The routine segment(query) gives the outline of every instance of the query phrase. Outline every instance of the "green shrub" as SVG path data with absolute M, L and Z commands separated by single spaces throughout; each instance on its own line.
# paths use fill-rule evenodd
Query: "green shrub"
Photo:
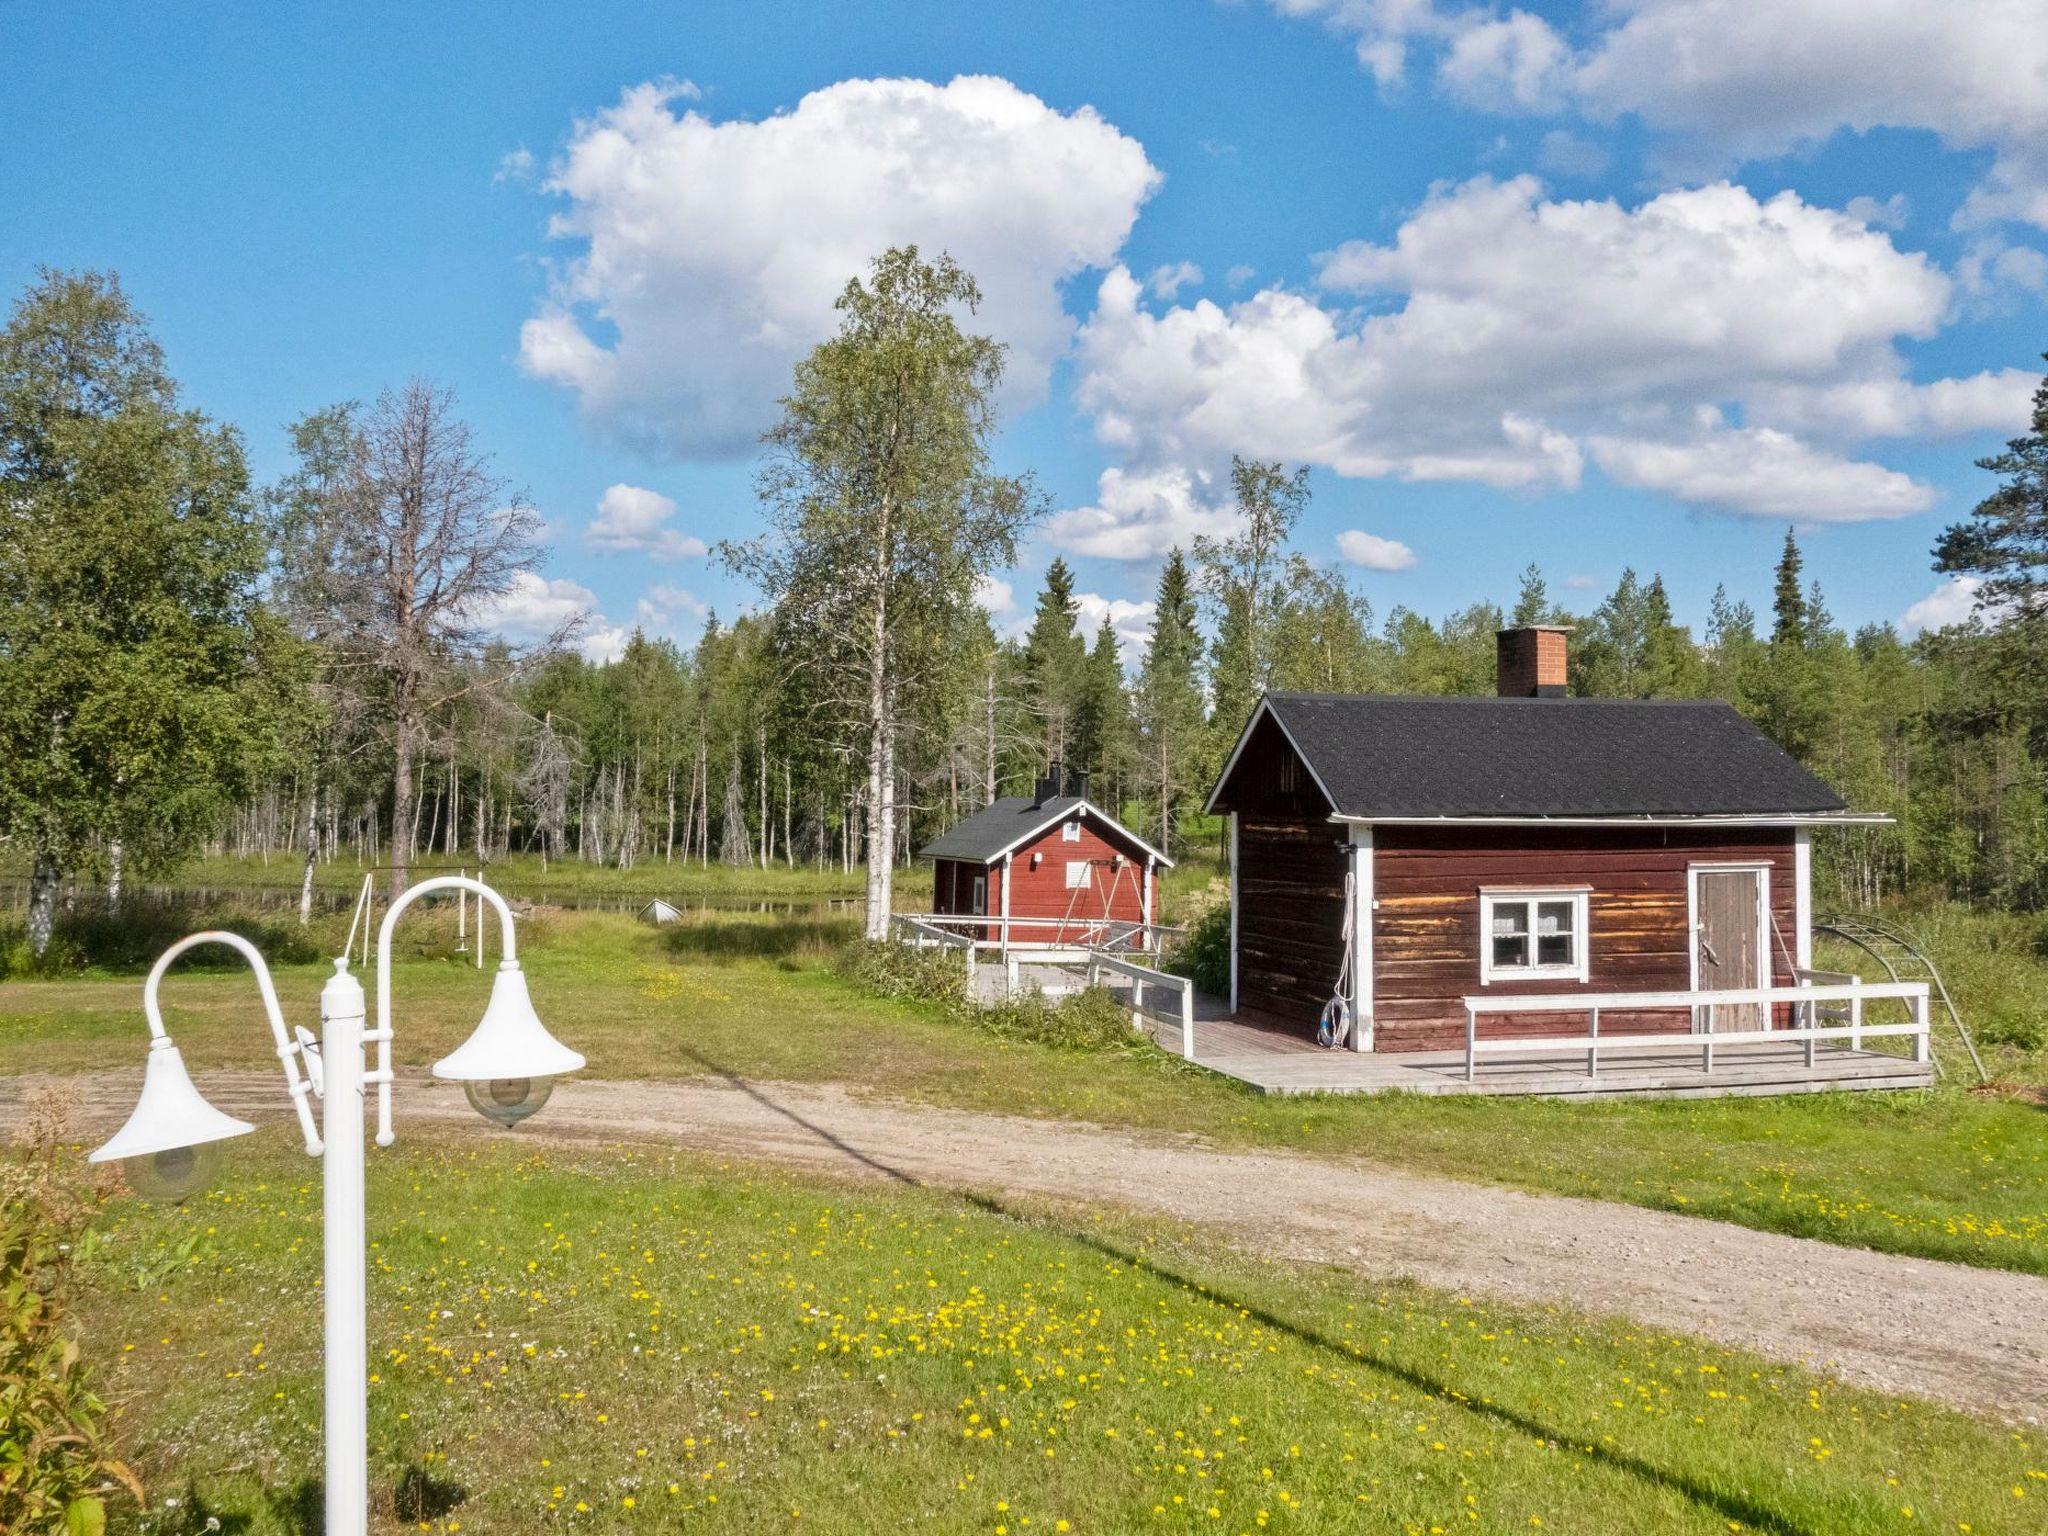
M 0 1530 L 27 1536 L 95 1536 L 106 1528 L 106 1497 L 123 1486 L 140 1501 L 140 1489 L 127 1469 L 108 1455 L 101 1431 L 106 1406 L 94 1392 L 76 1342 L 63 1325 L 61 1292 L 68 1265 L 64 1230 L 23 1181 L 10 1179 L 0 1190 Z
M 1127 1049 L 1144 1042 L 1144 1037 L 1131 1026 L 1128 1005 L 1107 989 L 1089 989 L 1063 999 L 1050 999 L 1036 991 L 980 1006 L 967 998 L 965 952 L 957 949 L 918 949 L 886 941 L 860 941 L 840 952 L 839 972 L 866 990 L 891 999 L 937 1005 L 951 1019 L 1005 1038 L 1077 1050 Z
M 861 940 L 843 949 L 838 964 L 840 972 L 867 990 L 892 999 L 965 1006 L 966 972 L 964 951 L 956 949 L 919 950 L 886 940 Z
M 85 902 L 58 913 L 49 944 L 39 957 L 31 950 L 21 918 L 0 919 L 0 980 L 58 978 L 87 970 L 138 971 L 147 969 L 164 949 L 187 933 L 209 928 L 230 930 L 251 941 L 272 963 L 302 963 L 320 959 L 323 952 L 312 930 L 299 928 L 295 910 L 284 909 L 265 913 L 138 892 L 128 897 L 119 913 L 110 913 L 101 901 Z M 220 963 L 220 955 L 202 950 L 184 963 L 202 966 Z
M 976 1025 L 1002 1036 L 1065 1049 L 1096 1051 L 1130 1048 L 1144 1039 L 1132 1026 L 1129 1005 L 1108 989 L 1091 988 L 1058 1001 L 1033 992 L 986 1007 L 969 1010 Z
M 1230 911 L 1227 902 L 1212 900 L 1190 915 L 1184 938 L 1168 951 L 1162 962 L 1162 969 L 1191 980 L 1199 991 L 1214 996 L 1228 995 L 1230 980 Z

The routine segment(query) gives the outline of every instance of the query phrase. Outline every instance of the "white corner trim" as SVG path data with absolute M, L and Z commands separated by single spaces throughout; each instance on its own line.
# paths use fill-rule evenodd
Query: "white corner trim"
M 1229 883 L 1230 929 L 1229 1005 L 1233 1015 L 1237 1012 L 1239 991 L 1238 956 L 1240 869 L 1238 842 L 1239 818 L 1234 811 L 1228 818 L 1230 875 Z
M 1812 837 L 1810 828 L 1800 828 L 1794 834 L 1795 964 L 1802 970 L 1811 969 L 1813 941 L 1812 876 Z
M 1350 829 L 1352 871 L 1354 876 L 1354 914 L 1352 996 L 1353 1023 L 1352 1044 L 1354 1051 L 1369 1052 L 1374 1049 L 1375 960 L 1374 955 L 1375 855 L 1371 824 L 1353 824 Z

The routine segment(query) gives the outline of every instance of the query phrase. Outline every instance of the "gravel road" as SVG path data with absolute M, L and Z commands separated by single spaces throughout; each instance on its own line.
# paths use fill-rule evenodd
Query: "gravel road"
M 517 1134 L 659 1141 L 706 1152 L 936 1189 L 1116 1204 L 1198 1223 L 1245 1250 L 1411 1279 L 1456 1292 L 1610 1314 L 1790 1360 L 1887 1393 L 1925 1397 L 2031 1424 L 2048 1419 L 2048 1279 L 1870 1252 L 1619 1204 L 1521 1193 L 1358 1162 L 1340 1164 L 1282 1152 L 1223 1150 L 1196 1140 L 924 1106 L 858 1095 L 838 1086 L 713 1079 L 657 1082 L 561 1081 L 545 1115 Z M 284 1118 L 285 1100 L 275 1075 L 233 1072 L 203 1075 L 202 1088 L 217 1106 L 260 1123 Z M 116 1125 L 133 1105 L 140 1073 L 67 1080 L 82 1094 L 81 1116 L 95 1127 Z M 474 1119 L 456 1086 L 412 1078 L 398 1085 L 401 1120 Z M 39 1078 L 0 1079 L 0 1130 L 12 1121 Z

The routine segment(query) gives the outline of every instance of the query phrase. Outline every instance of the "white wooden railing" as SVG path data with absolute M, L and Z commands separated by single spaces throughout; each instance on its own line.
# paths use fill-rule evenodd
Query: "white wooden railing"
M 891 928 L 894 938 L 919 950 L 935 947 L 965 949 L 971 953 L 977 946 L 976 941 L 965 934 L 954 932 L 923 917 L 899 914 L 892 917 Z
M 1846 982 L 1712 991 L 1471 996 L 1462 999 L 1467 1016 L 1465 1079 L 1474 1082 L 1481 1054 L 1585 1054 L 1587 1075 L 1597 1075 L 1600 1050 L 1633 1047 L 1670 1047 L 1682 1041 L 1694 1040 L 1702 1052 L 1702 1070 L 1711 1074 L 1717 1045 L 1804 1042 L 1807 1066 L 1813 1066 L 1817 1042 L 1844 1039 L 1857 1051 L 1869 1037 L 1910 1036 L 1914 1062 L 1930 1062 L 1929 988 L 1924 982 L 1863 983 L 1852 978 Z M 1584 1035 L 1481 1039 L 1477 1030 L 1480 1017 L 1540 1012 L 1589 1014 L 1589 1031 Z M 1790 1003 L 1810 1020 L 1834 1015 L 1836 1005 L 1846 1007 L 1846 1023 L 1714 1031 L 1714 1010 L 1726 1007 L 1766 1008 Z M 1600 1034 L 1602 1011 L 1650 1012 L 1683 1009 L 1692 1013 L 1695 1034 Z M 1863 1021 L 1866 1004 L 1891 999 L 1906 1002 L 1912 1021 L 1900 1024 L 1870 1024 Z
M 1161 989 L 1173 994 L 1181 1035 L 1181 1053 L 1184 1059 L 1194 1060 L 1194 989 L 1191 980 L 1099 952 L 1090 952 L 1086 968 L 1086 985 L 1091 988 L 1099 984 L 1101 975 L 1105 972 L 1129 978 L 1132 983 L 1132 1022 L 1134 1028 L 1142 1028 L 1147 987 Z

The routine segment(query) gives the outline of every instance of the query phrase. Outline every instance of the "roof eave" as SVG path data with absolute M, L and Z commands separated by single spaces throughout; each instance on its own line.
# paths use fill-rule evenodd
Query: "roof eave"
M 1087 799 L 1075 797 L 1073 804 L 1065 806 L 1013 838 L 1007 843 L 986 854 L 951 852 L 930 853 L 935 843 L 920 851 L 918 857 L 948 858 L 970 863 L 993 864 L 1035 839 L 1070 815 L 1077 813 L 1090 814 L 1144 851 L 1151 860 L 1167 868 L 1175 867 L 1175 861 Z
M 1800 827 L 1821 826 L 1887 826 L 1896 824 L 1896 818 L 1885 812 L 1816 812 L 1652 813 L 1590 815 L 1556 814 L 1394 815 L 1365 815 L 1334 813 L 1327 820 L 1338 823 L 1364 825 L 1463 825 L 1642 826 L 1671 825 L 1776 826 Z

